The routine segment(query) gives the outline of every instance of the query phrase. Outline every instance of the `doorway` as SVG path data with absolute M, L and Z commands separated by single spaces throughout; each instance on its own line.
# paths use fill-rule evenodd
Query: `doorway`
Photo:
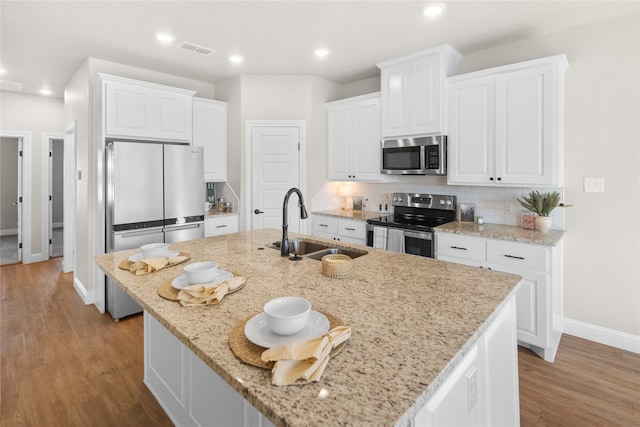
M 49 137 L 49 169 L 50 173 L 49 180 L 49 257 L 63 257 L 64 235 L 64 159 L 64 138 L 53 138 Z
M 21 198 L 22 176 L 21 172 L 22 166 L 21 156 L 22 146 L 22 138 L 15 136 L 0 136 L 0 169 L 1 173 L 0 188 L 0 266 L 22 262 L 21 243 Z
M 306 186 L 305 169 L 306 171 L 306 121 L 247 121 L 246 128 L 246 197 L 245 225 L 247 230 L 254 230 L 264 228 L 282 228 L 283 203 L 284 197 L 290 188 L 297 187 L 305 194 Z M 303 230 L 297 200 L 292 200 L 288 212 L 289 231 L 296 232 Z

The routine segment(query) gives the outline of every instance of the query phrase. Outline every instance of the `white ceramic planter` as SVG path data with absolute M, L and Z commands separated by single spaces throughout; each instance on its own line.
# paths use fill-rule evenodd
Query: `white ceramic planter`
M 536 217 L 535 222 L 537 230 L 543 233 L 547 233 L 551 230 L 552 221 L 551 217 L 540 216 Z

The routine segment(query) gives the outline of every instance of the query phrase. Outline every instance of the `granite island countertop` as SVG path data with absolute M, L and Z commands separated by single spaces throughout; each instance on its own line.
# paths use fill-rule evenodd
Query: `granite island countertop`
M 355 245 L 339 245 L 368 250 L 369 254 L 354 259 L 351 274 L 345 279 L 328 278 L 321 274 L 321 262 L 309 258 L 293 263 L 265 244 L 280 240 L 282 232 L 273 228 L 170 244 L 171 249 L 191 253 L 191 262 L 210 260 L 219 262 L 220 268 L 245 275 L 249 280 L 240 292 L 225 297 L 219 305 L 200 307 L 182 307 L 179 303 L 163 299 L 157 291 L 160 284 L 181 274 L 185 263 L 145 276 L 136 276 L 117 267 L 121 261 L 136 253 L 138 249 L 99 255 L 94 259 L 106 273 L 115 280 L 146 310 L 276 426 L 318 425 L 411 425 L 415 412 L 420 409 L 480 336 L 507 297 L 513 294 L 520 280 L 519 276 Z M 228 344 L 229 334 L 236 324 L 251 315 L 259 313 L 267 300 L 284 295 L 298 295 L 310 300 L 314 308 L 337 316 L 352 328 L 352 336 L 341 353 L 332 358 L 320 381 L 302 386 L 275 387 L 271 385 L 271 372 L 245 364 L 235 357 Z M 289 237 L 299 237 L 335 245 L 331 240 L 291 233 Z
M 434 227 L 435 232 L 449 233 L 510 241 L 548 246 L 553 246 L 557 245 L 564 235 L 564 231 L 560 230 L 551 230 L 547 233 L 545 233 L 516 226 L 485 223 L 481 225 L 473 222 L 467 222 L 456 221 Z
M 319 215 L 335 217 L 365 221 L 369 219 L 376 218 L 387 215 L 392 215 L 390 212 L 384 213 L 373 211 L 357 211 L 342 209 L 332 209 L 334 210 L 316 211 L 311 212 L 314 215 Z

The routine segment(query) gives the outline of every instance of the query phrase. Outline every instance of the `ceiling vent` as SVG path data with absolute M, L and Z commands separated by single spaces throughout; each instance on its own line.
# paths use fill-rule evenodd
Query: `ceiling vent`
M 183 41 L 178 47 L 182 49 L 207 56 L 213 53 L 215 53 L 215 50 L 202 46 L 192 43 L 185 41 Z
M 24 84 L 19 82 L 15 82 L 4 80 L 0 80 L 0 90 L 9 91 L 22 92 Z

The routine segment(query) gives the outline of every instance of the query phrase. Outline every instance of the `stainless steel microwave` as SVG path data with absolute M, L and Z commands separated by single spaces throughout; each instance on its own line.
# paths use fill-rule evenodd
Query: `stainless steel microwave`
M 426 136 L 386 140 L 382 141 L 382 168 L 381 172 L 384 174 L 407 175 L 446 175 L 446 153 L 447 137 L 443 135 L 437 135 L 433 136 Z

